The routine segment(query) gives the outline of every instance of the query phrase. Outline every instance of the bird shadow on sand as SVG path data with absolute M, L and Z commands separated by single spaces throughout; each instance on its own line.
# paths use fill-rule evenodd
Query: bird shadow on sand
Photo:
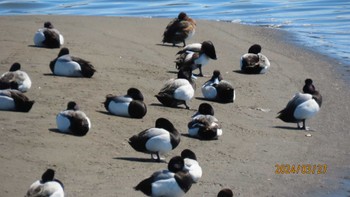
M 246 75 L 262 75 L 258 73 L 247 73 L 240 70 L 233 70 L 233 72 Z
M 218 138 L 212 139 L 200 139 L 196 137 L 191 136 L 188 134 L 183 134 L 182 132 L 181 136 L 182 136 L 196 140 L 203 141 L 214 141 L 218 140 Z
M 176 74 L 178 74 L 178 71 L 169 70 L 168 72 L 167 70 L 167 73 Z
M 115 159 L 128 161 L 135 162 L 150 163 L 166 163 L 166 161 L 162 160 L 158 161 L 154 159 L 150 158 L 143 158 L 127 157 L 116 157 L 112 159 Z
M 175 45 L 175 46 L 172 44 L 166 44 L 158 43 L 154 45 L 167 47 L 176 48 L 183 48 L 183 46 L 181 46 Z
M 97 112 L 105 115 L 114 116 L 116 116 L 106 111 L 98 110 L 95 111 Z
M 160 107 L 165 108 L 180 109 L 188 110 L 192 111 L 196 111 L 196 109 L 191 109 L 193 108 L 187 109 L 183 107 L 178 106 L 176 107 L 171 107 L 165 106 L 159 103 L 151 103 L 150 106 Z
M 304 132 L 313 132 L 316 131 L 311 129 L 307 130 L 301 129 L 296 127 L 282 126 L 273 126 L 272 128 L 282 129 L 287 130 L 292 130 Z
M 189 135 L 190 134 L 185 133 L 181 133 L 181 137 L 182 136 L 196 140 L 201 140 L 197 138 Z
M 195 97 L 195 99 L 205 101 L 209 101 L 207 102 L 211 101 L 209 102 L 215 102 L 210 100 L 203 98 L 205 97 Z
M 45 73 L 42 75 L 47 76 L 56 76 L 54 74 L 50 73 Z
M 116 117 L 128 119 L 139 119 L 137 118 L 123 116 L 120 116 L 112 114 L 106 111 L 98 110 L 96 110 L 96 112 L 106 115 L 114 117 Z
M 84 137 L 82 136 L 76 135 L 72 133 L 64 133 L 60 132 L 57 128 L 50 128 L 48 129 L 50 132 L 57 133 L 63 135 L 68 135 L 78 137 Z

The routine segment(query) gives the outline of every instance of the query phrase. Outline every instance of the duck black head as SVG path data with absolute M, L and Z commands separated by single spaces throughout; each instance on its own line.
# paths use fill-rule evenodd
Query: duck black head
M 186 149 L 181 152 L 181 157 L 185 159 L 186 158 L 190 159 L 197 160 L 197 158 L 194 152 L 188 149 Z
M 168 166 L 168 170 L 174 173 L 178 172 L 182 170 L 184 166 L 184 160 L 183 158 L 179 156 L 176 156 L 174 157 L 169 161 Z
M 250 53 L 257 54 L 261 52 L 262 48 L 259 44 L 255 44 L 253 45 L 249 48 L 248 53 Z
M 214 60 L 218 59 L 217 58 L 215 48 L 212 42 L 210 41 L 204 41 L 202 44 L 201 51 L 202 51 L 209 57 Z
M 313 83 L 313 80 L 309 78 L 305 80 L 305 85 L 309 85 Z
M 159 118 L 156 120 L 155 127 L 158 128 L 162 128 L 168 131 L 171 131 L 175 129 L 174 126 L 168 119 L 164 118 Z
M 313 80 L 309 78 L 305 80 L 305 84 L 303 88 L 303 92 L 305 93 L 312 94 L 316 91 L 315 86 L 313 84 Z
M 44 23 L 44 28 L 53 29 L 54 27 L 50 21 L 48 21 Z
M 131 97 L 132 99 L 142 101 L 144 100 L 144 98 L 141 92 L 141 91 L 136 88 L 129 88 L 127 92 L 127 95 Z
M 49 181 L 53 181 L 54 179 L 55 171 L 52 169 L 47 169 L 42 175 L 41 180 L 44 184 L 45 183 Z
M 219 81 L 223 80 L 222 76 L 219 70 L 214 70 L 213 73 L 211 80 L 214 81 L 212 80 L 218 79 Z
M 67 110 L 79 110 L 79 107 L 76 102 L 72 101 L 68 102 L 67 106 Z
M 58 57 L 60 57 L 64 55 L 68 55 L 69 53 L 69 49 L 65 47 L 61 49 L 58 55 Z
M 186 13 L 184 12 L 180 12 L 178 16 L 179 21 L 180 20 L 184 20 L 188 17 Z
M 12 72 L 16 71 L 21 69 L 21 65 L 20 64 L 16 62 L 17 63 L 12 64 L 12 66 L 11 66 L 9 71 Z
M 233 193 L 231 189 L 225 188 L 226 189 L 222 189 L 218 194 L 217 197 L 233 197 Z
M 182 79 L 186 79 L 190 81 L 191 81 L 192 77 L 192 69 L 191 67 L 186 65 L 186 66 L 181 67 L 181 69 L 179 69 L 177 76 L 177 78 Z
M 207 115 L 212 115 L 213 117 L 214 113 L 214 110 L 212 106 L 208 103 L 201 103 L 198 109 L 198 114 Z

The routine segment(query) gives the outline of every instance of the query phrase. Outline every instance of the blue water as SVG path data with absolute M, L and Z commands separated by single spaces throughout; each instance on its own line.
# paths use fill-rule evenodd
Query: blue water
M 280 28 L 295 33 L 296 37 L 296 42 L 336 59 L 349 70 L 350 68 L 350 0 L 267 0 L 263 1 L 257 0 L 191 0 L 184 1 L 164 0 L 121 0 L 119 1 L 107 0 L 7 0 L 9 1 L 0 0 L 0 15 L 35 15 L 39 14 L 62 15 L 81 15 L 114 16 L 151 17 L 173 18 L 181 11 L 186 11 L 192 18 L 199 19 L 217 20 L 275 28 Z

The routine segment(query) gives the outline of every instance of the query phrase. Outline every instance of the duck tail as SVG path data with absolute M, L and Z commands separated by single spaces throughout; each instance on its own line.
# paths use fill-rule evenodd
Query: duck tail
M 141 140 L 140 139 L 137 135 L 133 135 L 135 136 L 130 137 L 128 142 L 131 147 L 135 150 L 139 152 L 144 152 L 145 148 L 144 144 L 146 143 Z
M 93 66 L 94 65 L 91 65 L 90 63 L 88 64 L 87 65 L 82 67 L 82 74 L 84 77 L 91 78 L 94 74 L 96 71 Z
M 35 102 L 28 99 L 25 95 L 18 91 L 11 91 L 11 96 L 14 100 L 16 107 L 16 111 L 23 112 L 28 112 L 30 111 L 32 107 Z
M 150 176 L 149 178 L 145 179 L 139 183 L 139 184 L 134 187 L 134 188 L 136 191 L 140 191 L 144 193 L 145 195 L 150 196 L 152 195 L 152 179 Z

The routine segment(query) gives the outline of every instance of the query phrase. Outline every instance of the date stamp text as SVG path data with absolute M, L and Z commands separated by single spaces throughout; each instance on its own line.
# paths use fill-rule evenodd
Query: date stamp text
M 276 164 L 275 167 L 275 174 L 326 174 L 327 172 L 327 164 Z

